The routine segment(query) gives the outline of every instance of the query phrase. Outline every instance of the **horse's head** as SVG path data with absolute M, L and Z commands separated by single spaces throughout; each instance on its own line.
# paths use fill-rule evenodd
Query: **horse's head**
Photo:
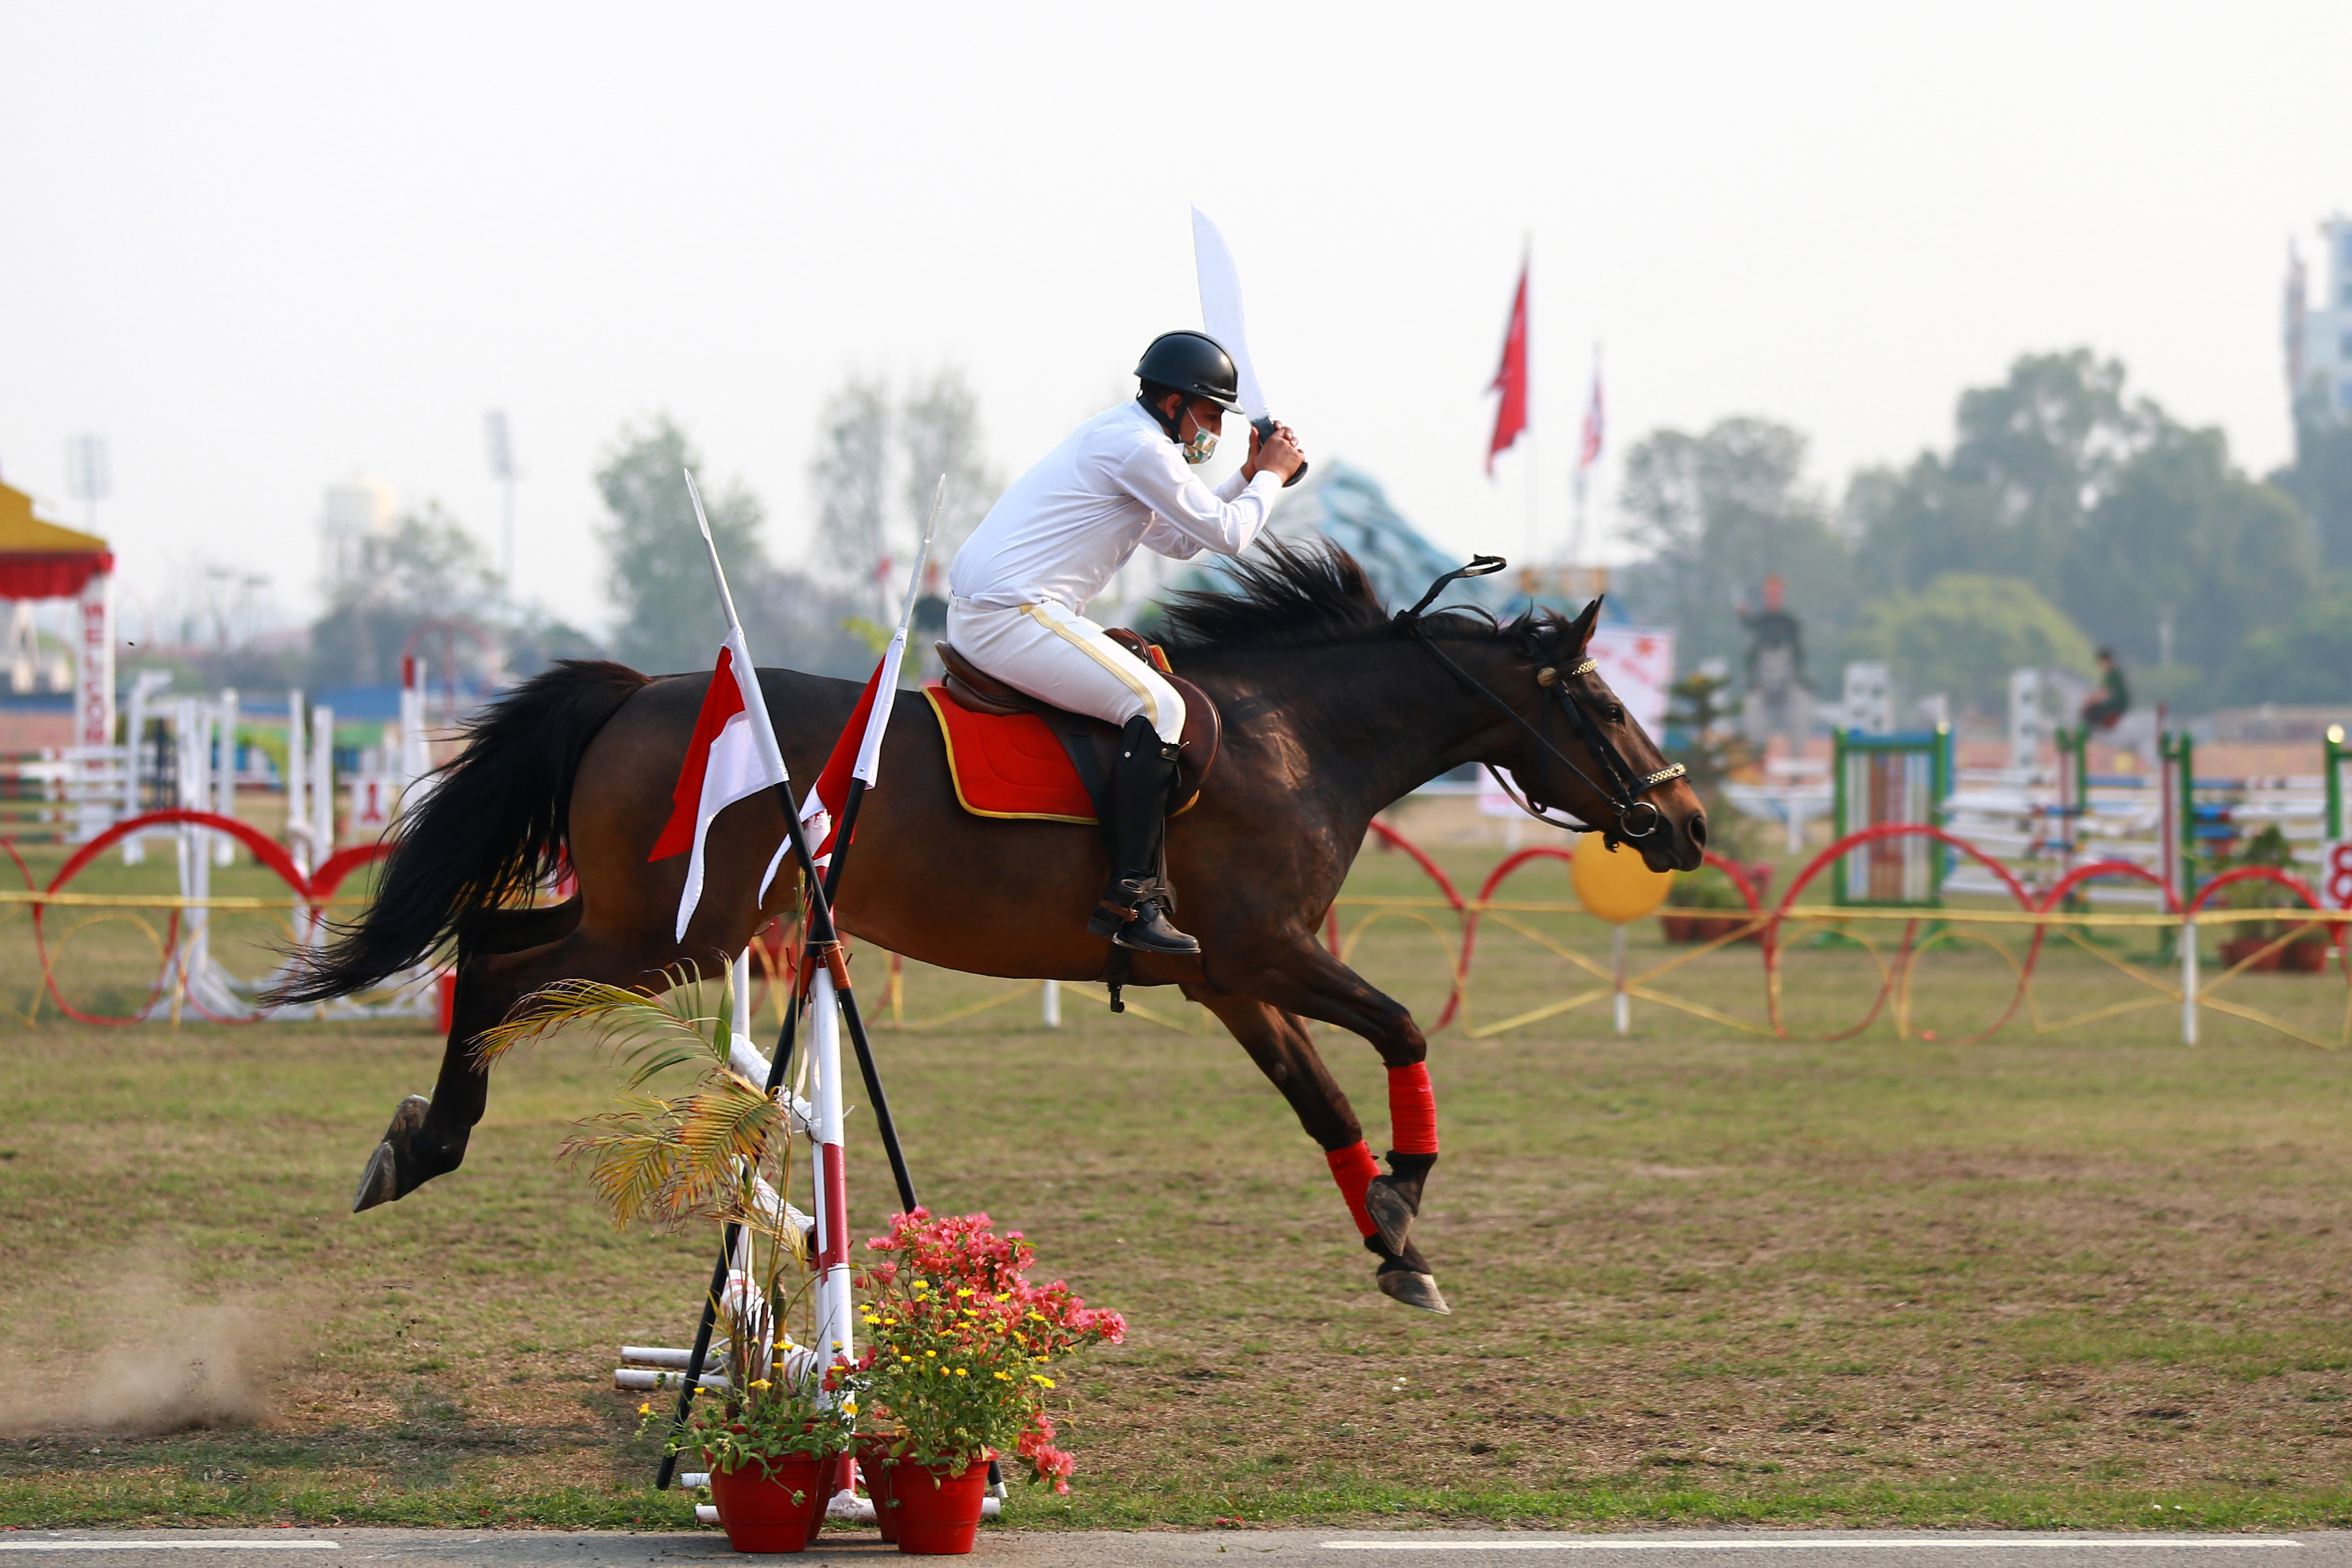
M 1573 622 L 1550 611 L 1532 611 L 1499 632 L 1507 657 L 1491 660 L 1493 689 L 1525 723 L 1500 730 L 1491 764 L 1507 771 L 1533 809 L 1556 806 L 1616 841 L 1633 846 L 1654 871 L 1694 870 L 1701 865 L 1708 832 L 1704 808 L 1686 778 L 1670 763 L 1601 676 L 1587 650 L 1602 601 L 1596 597 Z

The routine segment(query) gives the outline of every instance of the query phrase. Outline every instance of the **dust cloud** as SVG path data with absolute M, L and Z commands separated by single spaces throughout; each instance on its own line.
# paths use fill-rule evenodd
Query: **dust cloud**
M 47 1388 L 0 1393 L 0 1432 L 19 1436 L 73 1430 L 149 1436 L 263 1422 L 271 1414 L 266 1377 L 283 1342 L 252 1305 L 239 1302 L 192 1303 L 168 1289 L 108 1292 L 105 1331 L 100 1347 L 89 1354 L 49 1358 L 73 1363 Z

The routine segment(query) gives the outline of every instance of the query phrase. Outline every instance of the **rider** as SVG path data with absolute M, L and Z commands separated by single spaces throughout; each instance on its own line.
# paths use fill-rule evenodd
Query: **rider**
M 1239 413 L 1237 369 L 1224 349 L 1202 332 L 1181 331 L 1164 333 L 1147 347 L 1134 373 L 1142 384 L 1137 399 L 1091 418 L 1008 489 L 953 559 L 946 627 L 948 644 L 982 671 L 1053 706 L 1101 719 L 1123 729 L 1102 820 L 1111 877 L 1087 929 L 1127 947 L 1152 952 L 1196 954 L 1200 945 L 1167 920 L 1168 889 L 1160 878 L 1160 845 L 1184 721 L 1183 700 L 1150 664 L 1127 652 L 1083 611 L 1139 545 L 1178 561 L 1207 549 L 1238 555 L 1262 530 L 1279 488 L 1306 460 L 1287 426 L 1262 441 L 1253 427 L 1247 461 L 1213 491 L 1188 472 L 1213 453 L 1226 412 Z

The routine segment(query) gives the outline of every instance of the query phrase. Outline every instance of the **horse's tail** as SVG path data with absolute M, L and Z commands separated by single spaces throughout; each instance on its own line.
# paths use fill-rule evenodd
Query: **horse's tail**
M 373 902 L 356 923 L 339 927 L 326 946 L 299 954 L 288 979 L 262 999 L 266 1005 L 309 1004 L 363 990 L 419 962 L 453 938 L 463 917 L 524 898 L 554 873 L 562 860 L 570 800 L 579 763 L 592 738 L 650 678 L 610 661 L 564 660 L 528 680 L 467 723 L 464 751 L 435 775 L 432 790 L 418 808 L 400 817 Z

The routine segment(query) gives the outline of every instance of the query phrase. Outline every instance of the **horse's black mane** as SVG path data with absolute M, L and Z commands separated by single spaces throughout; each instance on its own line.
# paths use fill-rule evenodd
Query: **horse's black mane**
M 1217 590 L 1175 593 L 1163 605 L 1155 636 L 1174 659 L 1189 659 L 1229 650 L 1328 645 L 1405 635 L 1402 626 L 1383 605 L 1362 565 L 1347 550 L 1326 539 L 1294 543 L 1266 533 L 1253 550 L 1225 565 L 1229 585 Z M 1552 612 L 1532 610 L 1505 627 L 1482 609 L 1456 607 L 1425 614 L 1423 624 L 1437 637 L 1502 636 L 1530 641 L 1559 618 Z

